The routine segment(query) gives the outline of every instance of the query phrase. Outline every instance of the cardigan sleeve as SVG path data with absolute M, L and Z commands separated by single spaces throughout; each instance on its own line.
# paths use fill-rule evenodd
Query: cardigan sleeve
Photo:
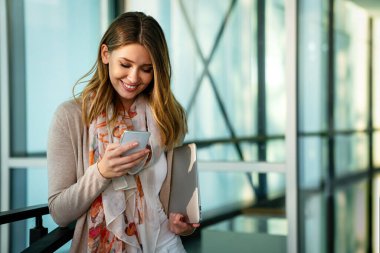
M 99 172 L 95 164 L 87 168 L 86 167 L 84 156 L 89 155 L 86 151 L 87 146 L 83 139 L 84 128 L 81 119 L 81 115 L 79 107 L 73 103 L 66 102 L 58 108 L 54 116 L 49 130 L 47 154 L 48 180 L 49 195 L 48 202 L 50 213 L 56 223 L 61 226 L 66 226 L 87 212 L 93 201 L 103 192 L 110 182 L 110 180 L 103 177 Z

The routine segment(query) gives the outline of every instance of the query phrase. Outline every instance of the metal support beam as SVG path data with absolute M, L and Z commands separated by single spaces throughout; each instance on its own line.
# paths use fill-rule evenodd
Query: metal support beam
M 1 162 L 0 172 L 1 182 L 1 203 L 0 203 L 2 211 L 9 209 L 9 185 L 10 179 L 7 159 L 9 156 L 9 124 L 7 124 L 9 121 L 9 78 L 8 74 L 9 72 L 8 68 L 9 64 L 8 59 L 8 42 L 7 19 L 7 7 L 6 0 L 0 0 L 0 108 L 1 112 L 0 125 L 0 150 L 1 154 L 0 158 Z M 1 231 L 0 252 L 9 252 L 9 224 L 1 225 Z
M 286 41 L 286 93 L 287 102 L 286 145 L 286 215 L 288 223 L 287 253 L 298 253 L 298 189 L 297 142 L 297 0 L 285 0 L 285 19 Z

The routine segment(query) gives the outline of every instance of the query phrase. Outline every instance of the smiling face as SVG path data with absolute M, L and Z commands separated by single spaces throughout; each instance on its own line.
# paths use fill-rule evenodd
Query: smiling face
M 103 64 L 108 64 L 109 73 L 109 77 L 113 87 L 118 94 L 122 102 L 125 109 L 128 110 L 138 95 L 146 89 L 153 79 L 153 67 L 150 55 L 145 47 L 137 43 L 122 46 L 110 52 L 104 43 L 101 47 L 101 55 Z

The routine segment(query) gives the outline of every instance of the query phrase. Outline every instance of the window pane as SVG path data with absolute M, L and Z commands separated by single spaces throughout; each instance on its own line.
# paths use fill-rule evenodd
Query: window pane
M 12 203 L 11 208 L 23 208 L 29 206 L 44 204 L 47 204 L 48 198 L 48 189 L 47 168 L 28 168 L 26 169 L 11 169 L 11 175 Z M 19 222 L 11 225 L 14 230 L 19 232 L 11 237 L 12 252 L 19 252 L 29 245 L 29 229 L 34 228 L 36 225 L 34 217 L 33 219 L 27 219 L 26 222 Z M 43 226 L 48 228 L 49 233 L 58 226 L 52 219 L 50 215 L 43 215 Z M 57 252 L 68 252 L 70 246 L 70 242 L 60 248 Z
M 314 193 L 310 193 L 302 192 L 300 196 L 300 204 L 302 212 L 300 212 L 300 229 L 299 233 L 300 239 L 300 247 L 299 252 L 308 253 L 321 253 L 326 252 L 326 243 L 327 245 L 326 236 L 326 203 L 324 194 L 322 192 Z
M 369 165 L 368 160 L 369 155 L 368 148 L 368 138 L 367 134 L 357 133 L 358 134 L 346 135 L 339 135 L 335 137 L 335 170 L 336 176 L 341 176 L 357 171 L 363 171 L 367 169 Z
M 368 120 L 368 105 L 367 107 L 368 96 L 368 29 L 363 29 L 368 27 L 368 14 L 362 9 L 347 1 L 340 0 L 335 2 L 336 6 L 335 10 L 335 28 L 334 32 L 335 40 L 335 95 L 335 103 L 334 107 L 335 117 L 335 127 L 340 130 L 353 129 L 366 129 Z
M 285 141 L 283 140 L 272 140 L 267 142 L 266 151 L 267 151 L 266 154 L 267 162 L 279 163 L 283 163 L 286 161 L 285 156 Z
M 174 68 L 174 83 L 179 87 L 175 89 L 181 102 L 184 97 L 189 97 L 189 90 L 182 88 L 189 83 L 194 83 L 194 88 L 201 80 L 199 91 L 195 95 L 195 103 L 185 105 L 189 110 L 189 121 L 190 129 L 188 138 L 197 140 L 219 138 L 231 138 L 233 132 L 238 136 L 250 136 L 257 133 L 256 105 L 257 101 L 256 49 L 256 24 L 254 18 L 255 6 L 253 1 L 238 1 L 232 10 L 230 15 L 226 16 L 229 6 L 227 1 L 220 1 L 202 2 L 199 6 L 200 12 L 190 12 L 194 7 L 190 7 L 190 3 L 195 6 L 192 2 L 186 1 L 189 15 L 196 34 L 196 39 L 200 43 L 202 56 L 195 52 L 196 59 L 210 60 L 210 65 L 206 66 L 203 61 L 195 61 L 190 51 L 185 58 L 176 57 L 183 49 L 180 44 L 174 45 L 173 50 L 174 61 L 179 62 L 173 66 L 183 65 L 183 58 L 193 61 L 200 70 L 197 74 L 188 73 L 185 75 L 177 74 Z M 172 34 L 172 38 L 177 37 L 182 37 L 183 30 L 189 30 L 188 25 L 178 30 L 179 34 Z M 226 23 L 221 37 L 216 37 L 225 18 Z M 176 82 L 175 78 L 181 76 L 182 82 Z M 214 44 L 216 46 L 215 52 L 211 55 Z M 190 91 L 190 97 L 195 90 Z M 204 22 L 209 25 L 199 24 Z M 205 70 L 205 76 L 201 74 Z
M 253 203 L 257 197 L 255 195 L 251 185 L 251 178 L 254 188 L 258 186 L 258 173 L 227 172 L 219 172 L 203 171 L 201 170 L 199 177 L 200 181 L 200 185 L 202 209 L 206 214 L 210 214 L 220 208 L 235 207 L 244 203 Z M 268 199 L 272 199 L 282 197 L 284 196 L 285 188 L 285 175 L 281 173 L 267 173 L 267 183 Z
M 189 132 L 185 141 L 198 141 L 201 160 L 223 160 L 232 161 L 236 160 L 257 161 L 285 161 L 284 151 L 278 150 L 283 147 L 286 118 L 285 107 L 286 102 L 284 77 L 285 65 L 285 47 L 284 0 L 272 0 L 266 3 L 266 25 L 265 30 L 266 38 L 265 45 L 266 71 L 265 75 L 266 85 L 263 95 L 266 108 L 258 108 L 258 89 L 257 0 L 243 1 L 164 1 L 161 6 L 158 0 L 149 0 L 147 5 L 135 0 L 128 3 L 128 10 L 139 9 L 155 17 L 163 27 L 169 46 L 173 70 L 172 84 L 175 95 L 187 111 L 188 115 Z M 275 134 L 283 141 L 268 143 L 266 138 Z M 262 135 L 258 136 L 258 127 L 260 122 L 264 122 L 265 128 Z M 265 113 L 259 114 L 260 109 Z M 256 148 L 260 143 L 260 149 Z
M 270 135 L 273 134 L 284 134 L 286 125 L 286 102 L 285 79 L 285 41 L 286 37 L 285 28 L 285 17 L 284 0 L 271 0 L 265 1 L 266 7 L 265 20 L 266 36 L 265 51 L 266 49 L 265 59 L 266 99 L 266 124 L 267 126 L 266 133 Z
M 301 189 L 319 189 L 326 178 L 327 164 L 327 142 L 326 138 L 322 138 L 317 136 L 313 137 L 301 137 L 299 144 L 299 181 Z
M 277 198 L 284 197 L 286 191 L 285 186 L 286 182 L 286 178 L 285 174 L 281 173 L 266 173 L 267 186 L 268 195 L 268 199 L 273 199 Z M 285 208 L 285 207 L 286 206 L 282 207 Z
M 328 41 L 327 20 L 328 16 L 326 0 L 322 1 L 318 0 L 304 0 L 300 1 L 299 30 L 299 70 L 298 74 L 299 80 L 299 103 L 298 107 L 299 113 L 299 127 L 302 132 L 314 132 L 325 131 L 327 126 L 327 98 L 328 58 Z
M 210 145 L 207 145 L 207 149 L 199 146 L 197 146 L 197 152 L 198 160 L 205 161 L 215 160 L 219 161 L 223 160 L 236 161 L 240 161 L 240 158 L 235 146 L 231 144 L 214 144 Z
M 101 36 L 100 21 L 99 1 L 88 0 L 80 1 L 50 1 L 30 0 L 24 2 L 25 22 L 25 30 L 26 88 L 26 105 L 27 153 L 46 152 L 47 133 L 53 113 L 59 103 L 72 97 L 72 87 L 79 78 L 89 71 L 96 59 L 98 42 Z
M 230 207 L 239 203 L 253 201 L 254 195 L 247 176 L 245 173 L 229 172 L 213 172 L 201 171 L 199 176 L 200 182 L 201 199 L 202 209 L 205 213 L 211 213 L 208 211 L 213 211 L 219 208 L 230 206 Z
M 337 191 L 335 194 L 335 252 L 366 252 L 368 245 L 368 209 L 367 199 L 368 193 L 368 184 L 366 180 L 365 182 L 355 184 Z

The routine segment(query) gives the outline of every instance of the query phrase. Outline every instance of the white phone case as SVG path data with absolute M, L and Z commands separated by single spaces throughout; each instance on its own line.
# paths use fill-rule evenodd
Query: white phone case
M 138 146 L 124 153 L 123 155 L 126 155 L 134 153 L 143 149 L 147 146 L 150 135 L 150 132 L 144 131 L 133 131 L 125 130 L 120 140 L 120 144 L 125 144 L 129 142 L 136 141 L 139 143 Z
M 146 148 L 150 136 L 150 132 L 144 131 L 132 131 L 126 130 L 123 134 L 121 139 L 120 140 L 120 144 L 125 144 L 130 142 L 137 141 L 138 142 L 138 146 L 122 154 L 122 156 L 128 155 L 139 151 L 145 148 Z M 135 180 L 131 180 L 130 176 L 123 176 L 119 177 L 112 180 L 114 190 L 124 190 L 136 187 L 134 181 Z M 145 163 L 146 159 L 145 159 L 141 161 L 141 163 L 137 165 L 128 172 L 129 175 L 133 175 L 139 172 L 143 167 Z

